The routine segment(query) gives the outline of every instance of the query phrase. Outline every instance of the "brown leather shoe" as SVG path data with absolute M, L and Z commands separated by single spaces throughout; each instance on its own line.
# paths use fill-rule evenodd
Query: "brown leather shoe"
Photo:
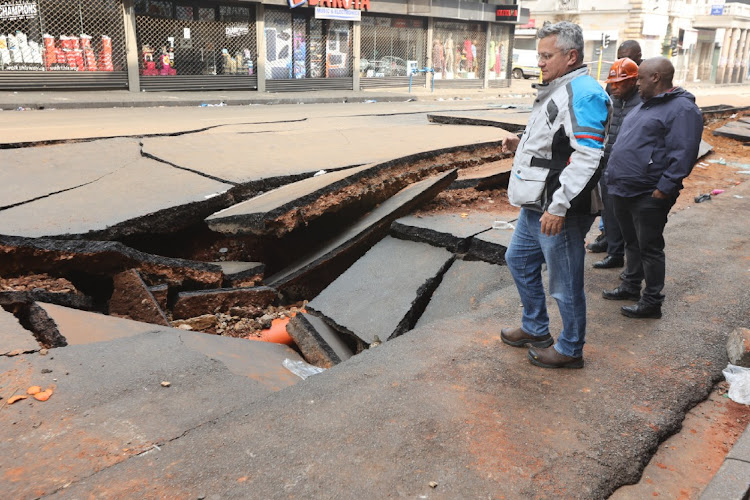
M 543 349 L 539 348 L 530 348 L 528 352 L 528 357 L 531 363 L 537 366 L 545 368 L 583 368 L 584 364 L 583 357 L 572 357 L 561 354 L 551 346 Z
M 501 331 L 501 338 L 503 342 L 511 346 L 518 347 L 524 347 L 528 346 L 539 347 L 546 347 L 550 346 L 554 343 L 554 339 L 548 334 L 541 336 L 534 336 L 527 333 L 520 328 L 513 329 L 509 328 L 503 328 Z

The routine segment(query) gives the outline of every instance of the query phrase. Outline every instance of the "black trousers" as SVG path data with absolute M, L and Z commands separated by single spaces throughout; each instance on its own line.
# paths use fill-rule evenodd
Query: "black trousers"
M 663 233 L 669 211 L 677 200 L 671 199 L 664 200 L 652 197 L 650 193 L 635 197 L 612 196 L 615 215 L 619 223 L 624 242 L 626 263 L 623 284 L 628 290 L 640 290 L 641 284 L 645 279 L 645 287 L 642 293 L 642 303 L 649 305 L 661 305 L 664 299 L 663 291 L 665 279 L 665 261 Z
M 609 195 L 607 186 L 603 176 L 600 182 L 600 187 L 602 199 L 604 206 L 601 214 L 604 224 L 605 237 L 607 242 L 607 254 L 614 257 L 624 257 L 624 242 L 619 223 L 615 213 L 613 197 Z

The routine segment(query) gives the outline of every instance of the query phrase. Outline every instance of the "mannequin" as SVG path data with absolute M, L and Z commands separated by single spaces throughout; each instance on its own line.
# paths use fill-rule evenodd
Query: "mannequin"
M 489 58 L 489 65 L 490 71 L 492 71 L 496 73 L 495 69 L 496 53 L 496 42 L 493 40 L 490 41 Z
M 444 65 L 447 71 L 454 72 L 455 51 L 454 44 L 452 37 L 452 34 L 449 34 L 445 42 L 444 47 Z
M 445 69 L 445 62 L 443 45 L 439 39 L 435 39 L 433 46 L 433 66 L 435 71 L 440 73 L 444 73 Z

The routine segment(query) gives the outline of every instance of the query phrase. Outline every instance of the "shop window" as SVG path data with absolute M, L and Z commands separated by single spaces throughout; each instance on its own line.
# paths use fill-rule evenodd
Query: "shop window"
M 220 21 L 231 22 L 247 22 L 250 18 L 250 12 L 249 8 L 244 7 L 230 6 L 219 6 Z
M 124 41 L 122 12 L 119 4 L 107 2 L 75 2 L 63 0 L 35 0 L 16 4 L 19 8 L 15 10 L 11 9 L 0 17 L 0 71 L 64 71 L 91 72 L 124 71 Z
M 468 23 L 441 21 L 436 21 L 433 38 L 433 63 L 436 79 L 474 79 L 483 78 L 484 73 L 487 69 L 486 64 L 485 50 L 486 34 L 481 24 L 477 23 Z
M 155 17 L 170 18 L 172 17 L 172 2 L 165 0 L 138 0 L 135 5 L 135 9 L 136 13 Z
M 426 25 L 423 19 L 400 17 L 372 16 L 362 16 L 360 73 L 362 77 L 373 78 L 400 76 L 407 76 L 414 70 L 425 66 L 427 60 L 426 43 Z
M 192 20 L 194 15 L 193 12 L 193 7 L 189 6 L 177 5 L 175 8 L 175 18 L 179 20 Z
M 206 8 L 200 7 L 198 10 L 198 19 L 201 21 L 216 21 L 216 13 L 215 8 Z

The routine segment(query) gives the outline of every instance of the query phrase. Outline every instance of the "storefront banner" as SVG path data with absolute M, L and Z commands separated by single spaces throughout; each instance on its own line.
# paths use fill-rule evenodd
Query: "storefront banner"
M 713 16 L 719 16 L 723 15 L 723 13 L 724 5 L 712 5 L 711 8 L 710 15 Z
M 36 2 L 22 1 L 14 1 L 0 4 L 0 20 L 4 21 L 7 20 L 11 20 L 30 19 L 38 17 L 39 13 L 37 4 Z
M 496 9 L 496 21 L 501 22 L 501 21 L 510 22 L 517 22 L 518 20 L 519 10 L 518 5 L 504 5 Z
M 248 35 L 250 32 L 250 26 L 247 24 L 236 24 L 232 25 L 229 25 L 225 27 L 226 38 L 238 37 Z
M 318 7 L 317 7 L 315 9 L 315 18 L 318 19 L 340 20 L 347 21 L 361 21 L 361 11 L 359 10 Z

